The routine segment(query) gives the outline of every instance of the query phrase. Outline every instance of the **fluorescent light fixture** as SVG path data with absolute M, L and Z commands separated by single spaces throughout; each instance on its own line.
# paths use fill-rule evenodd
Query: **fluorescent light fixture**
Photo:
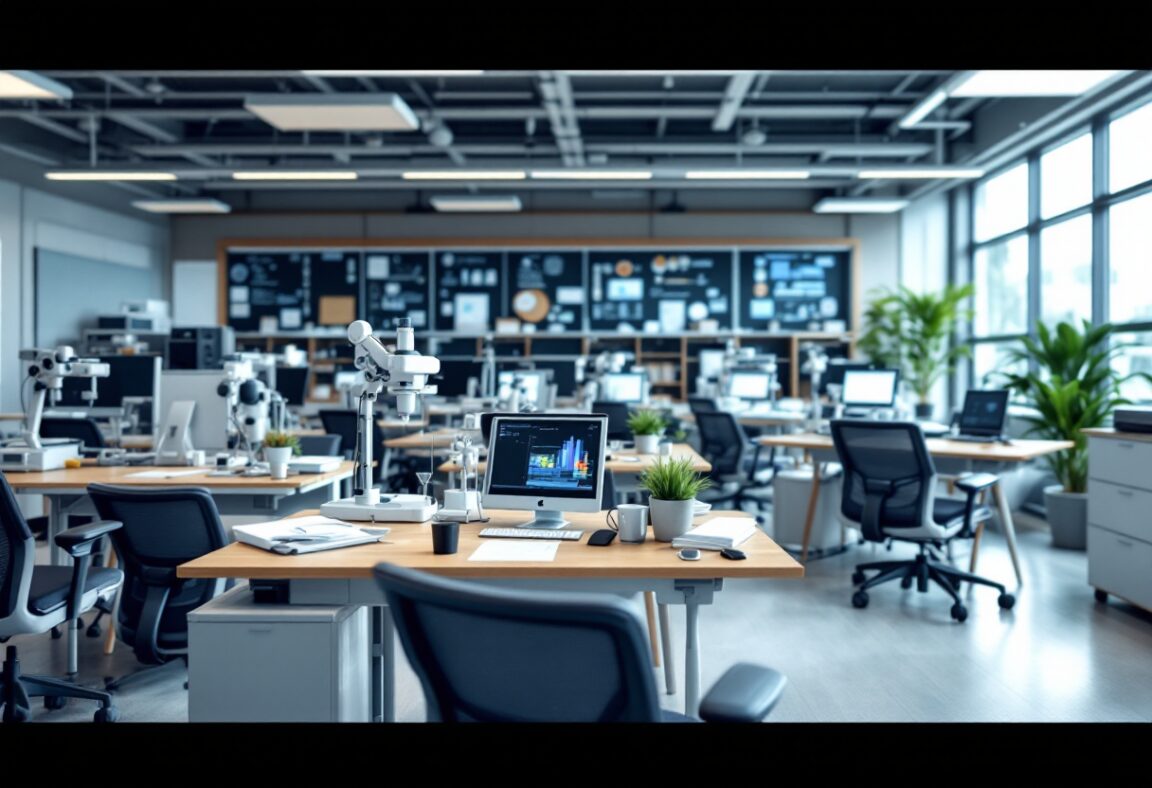
M 946 178 L 969 179 L 982 177 L 986 172 L 982 168 L 976 168 L 945 166 L 934 167 L 928 166 L 925 167 L 893 168 L 861 170 L 857 173 L 857 177 L 863 179 L 925 179 Z
M 972 73 L 948 92 L 953 97 L 986 97 L 1009 96 L 1027 97 L 1080 95 L 1118 74 L 1118 70 L 979 70 Z
M 520 211 L 522 207 L 520 197 L 513 195 L 498 196 L 494 195 L 450 195 L 448 196 L 434 196 L 430 198 L 431 205 L 438 211 L 445 212 L 513 212 Z
M 310 76 L 323 77 L 367 77 L 422 76 L 474 76 L 483 74 L 484 70 L 304 70 L 300 73 Z
M 533 170 L 530 175 L 534 179 L 561 179 L 584 180 L 650 180 L 652 176 L 652 171 L 634 170 L 591 170 L 574 169 L 570 170 Z
M 232 178 L 236 180 L 263 181 L 331 180 L 357 180 L 358 174 L 353 171 L 280 171 L 270 170 L 268 171 L 238 171 L 232 173 Z
M 684 172 L 685 179 L 727 180 L 798 179 L 806 179 L 810 177 L 810 172 L 805 170 L 697 170 Z
M 299 93 L 295 94 L 260 94 L 247 96 L 244 108 L 273 126 L 284 131 L 320 130 L 370 130 L 411 131 L 419 128 L 419 120 L 401 97 L 392 93 L 336 94 Z
M 404 171 L 401 176 L 405 180 L 504 180 L 522 180 L 526 178 L 525 172 L 521 170 L 498 171 L 494 170 L 482 171 L 456 170 L 434 171 L 429 170 L 425 171 Z
M 175 198 L 169 199 L 136 200 L 132 203 L 136 208 L 155 213 L 214 213 L 219 214 L 228 213 L 232 210 L 230 205 L 217 199 L 207 198 Z
M 938 89 L 916 105 L 897 122 L 901 128 L 911 128 L 920 122 L 928 115 L 942 104 L 948 98 L 948 93 L 942 89 Z
M 174 173 L 141 171 L 132 172 L 114 171 L 53 171 L 45 173 L 45 177 L 50 180 L 61 181 L 174 181 L 178 178 Z
M 74 96 L 72 90 L 65 85 L 31 71 L 17 70 L 0 71 L 0 98 L 53 99 L 70 99 Z
M 584 70 L 559 70 L 558 73 L 576 76 L 602 76 L 606 77 L 629 76 L 657 76 L 670 75 L 675 76 L 679 75 L 686 76 L 723 76 L 739 74 L 754 74 L 759 72 L 752 70 L 694 70 L 672 69 L 655 70 L 651 69 L 641 70 L 616 69 L 610 70 Z
M 899 199 L 875 198 L 822 198 L 813 207 L 813 211 L 817 213 L 890 213 L 899 211 L 908 205 L 909 200 Z

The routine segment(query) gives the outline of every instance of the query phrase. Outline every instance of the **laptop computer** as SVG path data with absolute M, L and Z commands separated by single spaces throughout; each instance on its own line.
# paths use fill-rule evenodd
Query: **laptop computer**
M 1006 417 L 1009 391 L 1002 390 L 969 390 L 966 395 L 963 408 L 958 422 L 957 435 L 951 436 L 953 440 L 980 442 L 991 442 L 1003 439 L 1003 430 Z

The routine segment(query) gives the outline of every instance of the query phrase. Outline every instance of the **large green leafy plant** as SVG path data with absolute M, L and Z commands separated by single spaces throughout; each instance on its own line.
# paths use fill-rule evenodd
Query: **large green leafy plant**
M 1021 347 L 1008 350 L 1009 358 L 1023 369 L 1029 369 L 1028 361 L 1035 364 L 1034 370 L 1017 373 L 999 373 L 1006 387 L 1019 393 L 1039 413 L 1024 417 L 1031 425 L 1028 434 L 1049 439 L 1073 441 L 1073 448 L 1050 455 L 1048 459 L 1051 469 L 1066 492 L 1086 493 L 1088 473 L 1086 437 L 1081 430 L 1104 426 L 1115 406 L 1129 403 L 1120 393 L 1121 384 L 1135 377 L 1152 380 L 1144 371 L 1121 376 L 1113 367 L 1113 359 L 1134 343 L 1109 344 L 1112 324 L 1094 325 L 1084 319 L 1081 331 L 1069 322 L 1060 322 L 1053 330 L 1042 324 L 1037 325 L 1036 337 L 1023 338 Z
M 971 320 L 972 311 L 963 303 L 975 293 L 972 285 L 948 286 L 939 293 L 917 293 L 903 285 L 897 291 L 883 290 L 869 305 L 864 316 L 865 328 L 857 346 L 876 364 L 899 369 L 902 378 L 916 394 L 920 403 L 928 403 L 933 386 L 945 375 L 953 371 L 958 360 L 970 354 L 969 345 L 951 343 L 951 337 L 957 322 Z
M 669 501 L 682 501 L 694 499 L 699 492 L 712 486 L 712 480 L 694 471 L 690 457 L 673 459 L 661 458 L 640 475 L 637 485 L 642 489 L 647 490 L 653 499 Z

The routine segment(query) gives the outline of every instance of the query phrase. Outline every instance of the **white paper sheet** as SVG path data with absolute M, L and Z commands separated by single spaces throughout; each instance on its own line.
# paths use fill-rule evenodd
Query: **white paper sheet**
M 544 540 L 495 539 L 482 543 L 467 560 L 494 562 L 506 561 L 525 562 L 549 562 L 554 561 L 560 541 Z
M 197 475 L 202 475 L 207 471 L 203 468 L 199 468 L 194 470 L 168 471 L 145 471 L 128 474 L 124 478 L 157 479 L 174 478 Z

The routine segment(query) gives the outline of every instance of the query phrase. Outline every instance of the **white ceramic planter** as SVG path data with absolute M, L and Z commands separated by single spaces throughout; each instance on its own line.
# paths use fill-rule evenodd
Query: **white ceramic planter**
M 264 447 L 265 460 L 269 463 L 271 477 L 277 479 L 282 479 L 287 477 L 288 473 L 288 465 L 293 453 L 292 447 Z
M 692 528 L 693 522 L 695 500 L 670 501 L 651 498 L 649 502 L 650 515 L 655 541 L 670 542 L 677 537 L 682 535 Z
M 1066 493 L 1061 485 L 1054 485 L 1043 488 L 1048 522 L 1051 530 L 1053 547 L 1085 551 L 1087 543 L 1087 493 Z
M 657 454 L 660 437 L 656 435 L 635 435 L 634 438 L 637 453 L 646 454 Z

